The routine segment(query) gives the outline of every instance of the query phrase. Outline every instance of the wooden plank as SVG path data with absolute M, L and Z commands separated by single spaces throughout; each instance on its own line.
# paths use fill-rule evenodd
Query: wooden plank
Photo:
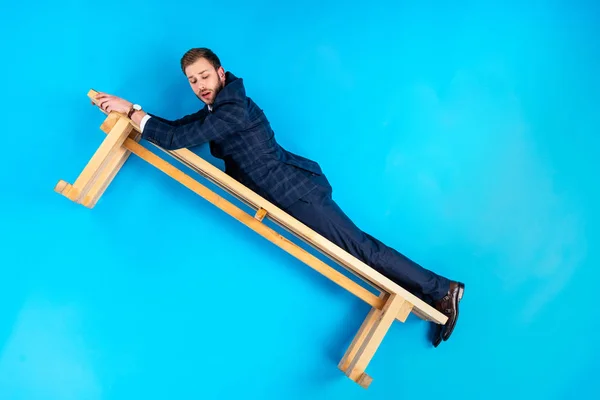
M 114 126 L 120 118 L 126 117 L 116 112 L 109 113 L 101 125 L 100 128 L 103 132 L 107 133 L 111 132 L 110 131 Z M 105 110 L 103 112 L 106 114 Z
M 346 375 L 351 379 L 360 384 L 365 378 L 364 376 L 366 368 L 383 340 L 383 339 L 405 303 L 405 299 L 396 294 L 391 294 L 387 300 L 382 310 L 378 312 L 374 322 L 371 325 L 366 337 L 363 341 L 357 353 L 346 370 Z
M 374 294 L 350 279 L 272 229 L 244 211 L 195 180 L 130 138 L 124 141 L 125 147 L 138 156 L 180 183 L 217 207 L 255 231 L 265 238 L 308 265 L 315 270 L 374 307 L 380 308 L 384 307 L 384 302 Z
M 121 146 L 133 128 L 127 121 L 118 121 L 117 123 L 103 141 L 76 180 L 73 185 L 65 186 L 60 180 L 55 187 L 55 191 L 62 194 L 76 202 L 81 203 L 94 184 L 100 173 L 112 156 Z
M 58 193 L 75 202 L 79 203 L 83 204 L 91 199 L 88 195 L 83 196 L 81 201 L 79 202 L 77 200 L 80 196 L 80 192 L 70 184 L 63 180 L 59 180 L 54 189 Z
M 187 149 L 172 150 L 166 150 L 154 145 L 169 154 L 182 163 L 252 207 L 265 209 L 268 213 L 271 220 L 312 246 L 356 275 L 381 290 L 391 293 L 397 293 L 407 300 L 429 320 L 439 324 L 445 324 L 448 318 L 443 314 L 394 282 L 302 223 L 226 174 L 222 171 Z
M 358 259 L 291 216 L 281 209 L 257 194 L 219 169 L 187 149 L 171 150 L 166 150 L 154 144 L 153 145 L 168 154 L 254 209 L 264 209 L 269 214 L 269 218 L 280 226 L 301 239 L 380 291 L 399 294 L 413 305 L 413 312 L 421 318 L 439 324 L 446 324 L 448 317 Z M 90 89 L 88 96 L 95 102 L 96 91 Z M 141 129 L 132 120 L 131 123 L 137 131 Z
M 54 189 L 57 193 L 61 194 L 67 198 L 71 200 L 80 204 L 86 205 L 92 201 L 92 199 L 89 195 L 82 196 L 80 201 L 77 201 L 78 198 L 80 198 L 80 192 L 70 184 L 63 180 L 59 180 Z
M 59 180 L 57 184 L 55 186 L 54 191 L 64 196 L 73 201 L 78 197 L 78 191 L 75 190 L 72 185 L 67 182 L 63 180 Z
M 346 371 L 355 357 L 371 329 L 379 316 L 381 312 L 381 308 L 373 307 L 369 312 L 352 341 L 337 367 L 344 372 Z M 385 303 L 385 301 L 389 295 L 386 293 L 380 293 L 379 299 Z
M 432 320 L 427 316 L 428 315 L 422 313 L 422 312 L 417 309 L 416 310 L 413 306 L 412 313 L 414 314 L 421 319 L 425 321 L 430 321 Z M 436 321 L 432 321 L 433 323 L 434 322 Z
M 365 373 L 363 373 L 357 381 L 358 384 L 362 387 L 366 389 L 369 387 L 372 382 L 372 377 Z
M 124 147 L 119 147 L 109 158 L 106 165 L 102 170 L 87 195 L 81 203 L 88 208 L 93 208 L 121 168 L 130 156 L 131 152 Z M 134 130 L 130 135 L 131 140 L 139 141 L 141 134 Z
M 397 319 L 402 322 L 405 322 L 408 317 L 414 306 L 410 302 L 406 301 L 404 301 L 400 309 L 396 318 Z
M 262 208 L 259 208 L 256 213 L 255 218 L 260 221 L 262 221 L 267 214 L 267 211 Z
M 121 125 L 125 131 L 119 132 L 115 130 L 115 134 L 105 138 L 102 144 L 79 176 L 77 181 L 72 185 L 62 180 L 57 183 L 54 190 L 73 201 L 92 209 L 129 156 L 130 151 L 121 146 L 122 143 L 127 135 L 126 131 L 128 131 L 133 140 L 139 141 L 141 134 L 134 125 L 126 123 L 131 120 L 126 121 L 122 121 Z M 109 135 L 114 128 L 116 124 L 124 115 L 114 112 L 109 114 L 101 110 L 108 115 L 100 128 Z M 92 90 L 87 94 L 93 96 L 98 93 Z M 93 98 L 92 103 L 98 105 L 98 101 Z M 126 136 L 120 137 L 121 134 Z

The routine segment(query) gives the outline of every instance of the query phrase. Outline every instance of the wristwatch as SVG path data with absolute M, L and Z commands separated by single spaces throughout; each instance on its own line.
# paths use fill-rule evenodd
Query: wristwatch
M 136 111 L 141 111 L 142 109 L 142 107 L 141 106 L 137 104 L 133 104 L 127 115 L 128 118 L 131 118 L 132 114 Z

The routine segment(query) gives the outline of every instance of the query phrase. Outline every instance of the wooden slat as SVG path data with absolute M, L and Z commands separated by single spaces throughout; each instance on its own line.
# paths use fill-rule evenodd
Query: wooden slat
M 170 151 L 165 150 L 155 145 L 158 148 L 166 152 L 190 168 L 252 207 L 265 209 L 268 213 L 271 220 L 317 249 L 356 275 L 378 288 L 390 293 L 397 293 L 407 300 L 429 320 L 439 324 L 445 324 L 448 318 L 443 314 L 417 297 L 330 241 L 243 185 L 189 150 L 185 149 Z
M 80 204 L 84 204 L 88 203 L 92 200 L 89 195 L 81 196 L 79 191 L 70 184 L 63 180 L 59 180 L 54 189 L 57 193 L 61 194 L 67 198 L 71 200 Z M 81 201 L 77 201 L 80 197 Z
M 132 126 L 123 122 L 117 127 L 112 123 L 111 130 L 107 130 L 108 135 L 105 139 L 82 171 L 73 185 L 72 185 L 61 179 L 55 186 L 54 190 L 73 201 L 89 207 L 93 206 L 104 191 L 126 158 L 123 159 L 122 155 L 130 152 L 121 146 L 129 131 L 133 137 L 139 137 L 140 134 L 134 130 Z
M 73 201 L 77 199 L 79 195 L 79 191 L 73 188 L 73 186 L 67 182 L 63 180 L 59 180 L 55 186 L 54 191 L 64 196 Z
M 413 306 L 412 313 L 414 314 L 421 319 L 425 321 L 431 321 L 431 320 L 428 316 L 417 309 L 416 310 Z M 431 322 L 435 322 L 437 321 L 433 321 Z
M 294 243 L 290 241 L 250 215 L 192 178 L 133 140 L 128 138 L 123 144 L 127 149 L 205 199 L 220 209 L 252 229 L 265 238 L 308 265 L 340 286 L 347 290 L 374 307 L 380 308 L 384 307 L 384 302 L 374 294 L 331 267 Z
M 106 166 L 102 169 L 95 182 L 81 203 L 83 205 L 89 208 L 93 208 L 121 168 L 130 156 L 131 152 L 124 147 L 119 147 L 114 153 L 107 162 Z M 139 141 L 141 134 L 135 130 L 130 136 L 131 140 Z
M 260 221 L 262 221 L 267 214 L 267 211 L 262 208 L 259 208 L 256 213 L 255 216 L 256 219 Z
M 355 357 L 381 312 L 381 308 L 373 307 L 369 312 L 352 341 L 339 364 L 338 368 L 344 372 L 346 371 Z M 386 293 L 382 293 L 379 297 L 384 304 L 389 295 Z
M 400 296 L 392 293 L 387 300 L 382 310 L 375 312 L 376 316 L 373 322 L 370 323 L 370 328 L 359 349 L 346 370 L 346 374 L 349 378 L 362 385 L 366 381 L 370 383 L 370 379 L 365 378 L 365 371 L 368 365 L 382 341 L 387 332 L 401 310 L 405 300 Z
M 409 302 L 408 301 L 404 301 L 396 317 L 399 321 L 404 322 L 405 322 L 409 315 L 413 309 L 414 306 Z
M 366 389 L 369 387 L 372 382 L 372 377 L 365 373 L 363 373 L 357 381 L 357 383 L 361 386 Z
M 413 312 L 421 318 L 440 324 L 446 324 L 448 317 L 358 259 L 285 212 L 191 151 L 187 149 L 167 150 L 153 144 L 157 148 L 167 153 L 191 169 L 215 184 L 241 201 L 255 209 L 264 209 L 269 214 L 269 218 L 280 226 L 315 248 L 360 278 L 366 281 L 377 289 L 390 293 L 397 293 L 414 305 Z M 90 89 L 88 96 L 95 102 L 96 91 Z M 133 125 L 135 130 L 140 131 L 139 126 L 132 121 L 123 117 Z
M 95 182 L 100 174 L 114 154 L 120 148 L 124 141 L 132 130 L 133 126 L 126 120 L 119 120 L 111 130 L 77 178 L 73 185 L 63 185 L 61 181 L 55 186 L 55 191 L 64 195 L 74 201 L 79 203 L 83 202 L 85 197 L 90 189 L 94 186 Z M 69 191 L 64 191 L 65 187 Z

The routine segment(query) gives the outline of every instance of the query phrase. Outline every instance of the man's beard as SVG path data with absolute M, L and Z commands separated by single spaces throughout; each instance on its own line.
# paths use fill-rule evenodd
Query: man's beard
M 202 93 L 198 93 L 197 96 L 200 100 L 206 104 L 213 104 L 216 99 L 216 97 L 220 91 L 224 88 L 224 82 L 219 81 L 216 87 L 214 88 L 209 89 L 212 93 L 213 94 L 211 103 L 206 103 L 202 96 Z

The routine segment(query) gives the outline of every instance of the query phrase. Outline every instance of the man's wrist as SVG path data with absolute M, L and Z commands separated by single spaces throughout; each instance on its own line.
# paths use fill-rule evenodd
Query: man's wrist
M 139 126 L 142 120 L 147 114 L 145 111 L 141 110 L 135 110 L 132 114 L 130 119 L 136 124 Z

